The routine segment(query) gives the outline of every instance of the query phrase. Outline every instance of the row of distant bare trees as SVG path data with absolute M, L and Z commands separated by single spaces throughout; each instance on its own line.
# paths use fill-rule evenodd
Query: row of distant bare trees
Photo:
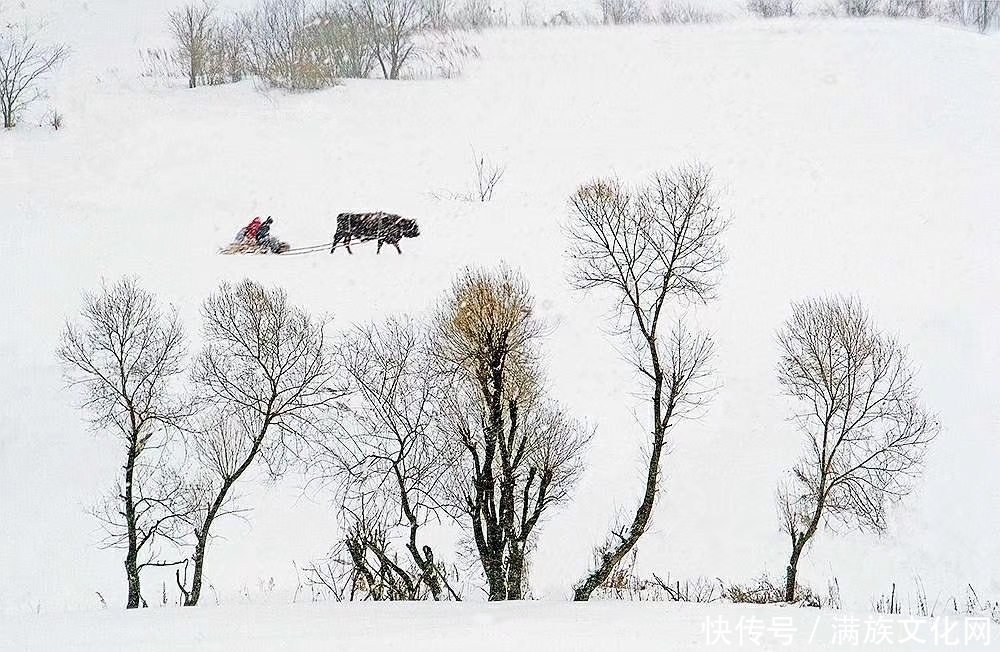
M 175 46 L 175 55 L 185 68 L 189 87 L 239 81 L 249 75 L 254 75 L 274 86 L 291 90 L 315 89 L 331 86 L 342 78 L 367 78 L 376 71 L 387 79 L 399 79 L 408 64 L 418 55 L 421 36 L 431 30 L 443 27 L 435 5 L 425 0 L 338 0 L 319 3 L 308 0 L 260 0 L 256 7 L 248 11 L 224 15 L 209 1 L 189 4 L 168 13 L 168 23 Z
M 142 605 L 141 574 L 149 566 L 173 566 L 184 605 L 198 603 L 214 526 L 220 518 L 239 511 L 236 486 L 254 468 L 277 478 L 293 464 L 336 493 L 344 534 L 327 559 L 308 568 L 309 579 L 341 599 L 461 599 L 463 582 L 455 559 L 466 550 L 491 601 L 527 597 L 529 559 L 545 519 L 572 491 L 592 431 L 549 397 L 542 345 L 549 329 L 536 313 L 528 282 L 514 270 L 504 268 L 462 272 L 426 319 L 395 317 L 331 337 L 328 322 L 290 304 L 284 292 L 248 282 L 223 286 L 202 305 L 204 347 L 188 364 L 179 318 L 129 279 L 86 298 L 81 321 L 68 324 L 58 352 L 95 425 L 115 432 L 123 442 L 122 475 L 98 516 L 108 528 L 108 544 L 125 548 L 129 608 Z M 721 239 L 727 225 L 707 167 L 688 165 L 660 174 L 637 188 L 611 178 L 585 184 L 571 198 L 567 231 L 575 288 L 600 292 L 611 301 L 618 329 L 648 408 L 644 427 L 629 436 L 647 457 L 634 517 L 614 526 L 595 552 L 593 564 L 574 587 L 574 600 L 587 600 L 602 589 L 647 531 L 663 479 L 663 451 L 681 420 L 702 415 L 713 392 L 711 336 L 693 329 L 683 317 L 692 307 L 714 299 L 725 257 Z M 798 407 L 795 423 L 805 438 L 804 453 L 779 491 L 781 522 L 791 541 L 785 600 L 797 599 L 797 565 L 812 538 L 831 520 L 882 531 L 888 507 L 910 492 L 938 424 L 923 410 L 903 347 L 877 330 L 857 300 L 825 298 L 798 302 L 780 333 L 779 381 Z M 430 546 L 427 527 L 453 526 L 463 544 L 444 554 Z
M 826 16 L 862 17 L 881 16 L 890 17 L 933 18 L 974 28 L 983 33 L 1000 26 L 1000 0 L 827 0 L 811 3 L 798 0 L 747 0 L 744 6 L 749 14 L 763 18 L 790 17 L 805 13 Z M 713 12 L 697 3 L 674 0 L 666 0 L 653 10 L 645 0 L 597 0 L 600 13 L 599 22 L 606 24 L 667 23 L 709 23 L 723 20 L 725 15 Z M 567 24 L 597 21 L 571 17 L 568 13 L 563 21 Z
M 841 16 L 857 18 L 880 16 L 890 17 L 933 18 L 975 28 L 983 34 L 1000 26 L 1000 1 L 996 0 L 835 0 L 810 7 L 812 12 L 827 16 Z M 766 18 L 799 15 L 802 3 L 798 0 L 747 0 L 746 7 L 750 14 Z M 624 2 L 633 0 L 618 0 Z

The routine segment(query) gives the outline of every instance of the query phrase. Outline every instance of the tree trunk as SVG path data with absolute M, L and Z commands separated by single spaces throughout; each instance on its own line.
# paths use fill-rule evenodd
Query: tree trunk
M 194 568 L 190 592 L 185 595 L 184 606 L 196 606 L 200 598 L 200 594 L 202 586 L 204 559 L 207 546 L 207 535 L 199 534 L 196 545 L 196 548 L 192 558 L 194 562 Z M 206 523 L 206 528 L 210 526 Z M 207 528 L 203 531 L 207 533 Z
M 523 600 L 523 577 L 525 561 L 524 546 L 519 542 L 512 542 L 508 562 L 507 585 L 507 599 L 512 600 Z
M 195 550 L 192 559 L 194 563 L 191 590 L 185 596 L 184 606 L 196 606 L 200 598 L 204 564 L 210 530 L 230 488 L 235 481 L 235 477 L 223 483 L 215 500 L 207 513 L 201 528 L 196 531 L 197 541 Z
M 507 599 L 507 589 L 503 570 L 502 559 L 491 550 L 487 554 L 487 559 L 484 559 L 484 564 L 487 568 L 487 579 L 489 587 L 489 601 L 502 601 Z
M 475 478 L 478 508 L 472 519 L 480 521 L 485 536 L 476 539 L 489 588 L 489 601 L 499 601 L 507 599 L 507 587 L 504 569 L 504 554 L 508 544 L 504 524 L 505 515 L 511 503 L 505 499 L 503 487 L 504 478 L 500 477 L 501 489 L 498 505 L 496 496 L 497 479 L 492 470 L 497 453 L 504 454 L 505 423 L 502 400 L 504 381 L 502 353 L 494 353 L 489 378 L 484 381 L 481 387 L 483 397 L 487 406 L 486 440 L 484 454 L 479 477 Z
M 133 499 L 133 489 L 134 469 L 137 455 L 136 450 L 137 442 L 133 436 L 126 462 L 125 475 L 125 488 L 124 503 L 128 544 L 125 562 L 124 561 L 128 586 L 127 609 L 139 608 L 141 601 L 141 587 L 138 566 L 138 542 L 135 506 Z
M 259 451 L 272 419 L 271 412 L 267 412 L 261 430 L 257 435 L 252 447 L 243 462 L 231 476 L 225 478 L 215 499 L 209 509 L 201 528 L 196 530 L 197 540 L 196 550 L 193 556 L 194 568 L 191 592 L 185 596 L 184 606 L 196 606 L 200 596 L 202 581 L 204 561 L 211 527 L 225 501 L 229 491 L 251 464 Z M 274 399 L 273 395 L 268 407 L 269 411 Z
M 668 407 L 666 417 L 662 415 L 661 406 L 663 377 L 657 372 L 653 397 L 654 408 L 653 410 L 654 436 L 652 449 L 648 466 L 647 481 L 643 500 L 637 511 L 627 537 L 619 543 L 617 547 L 605 553 L 599 561 L 599 566 L 586 577 L 574 590 L 574 601 L 588 601 L 592 593 L 607 580 L 624 557 L 630 552 L 648 526 L 656 496 L 659 468 L 666 430 L 665 424 L 669 422 L 673 408 Z M 655 355 L 655 348 L 651 345 L 653 350 Z
M 786 569 L 786 578 L 784 600 L 789 603 L 794 602 L 797 571 L 797 566 L 806 541 L 801 536 L 799 541 L 793 544 L 792 551 L 788 565 Z
M 794 602 L 797 571 L 797 566 L 803 550 L 818 530 L 825 506 L 826 493 L 827 487 L 826 472 L 823 471 L 816 507 L 811 520 L 805 531 L 796 535 L 795 531 L 789 533 L 792 539 L 792 551 L 786 573 L 785 602 Z
M 128 586 L 127 609 L 139 608 L 141 601 L 141 590 L 139 574 L 137 568 L 137 557 L 135 553 L 131 551 L 127 554 L 125 563 Z

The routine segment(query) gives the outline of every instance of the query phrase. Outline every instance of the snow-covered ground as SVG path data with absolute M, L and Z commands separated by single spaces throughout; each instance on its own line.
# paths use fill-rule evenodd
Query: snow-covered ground
M 75 613 L 32 616 L 5 623 L 0 647 L 22 651 L 76 650 L 145 652 L 155 650 L 351 650 L 476 651 L 543 650 L 550 652 L 617 649 L 639 652 L 666 650 L 725 649 L 801 650 L 889 649 L 915 651 L 953 645 L 972 650 L 1000 648 L 997 626 L 979 619 L 953 618 L 932 619 L 777 607 L 714 606 L 668 603 L 518 603 L 499 604 L 417 603 L 359 603 L 236 607 Z
M 173 2 L 41 2 L 31 9 L 48 16 L 47 33 L 68 43 L 74 54 L 52 80 L 47 105 L 64 113 L 66 129 L 56 132 L 30 125 L 0 135 L 0 611 L 0 644 L 53 650 L 75 642 L 110 650 L 119 627 L 145 639 L 128 649 L 174 648 L 241 649 L 240 636 L 264 649 L 301 625 L 300 647 L 344 635 L 351 650 L 374 644 L 375 631 L 434 640 L 434 623 L 452 622 L 455 641 L 527 642 L 531 631 L 606 631 L 609 645 L 629 640 L 632 624 L 648 627 L 650 649 L 696 644 L 704 608 L 555 605 L 434 610 L 428 605 L 393 608 L 368 621 L 364 606 L 275 605 L 271 631 L 260 606 L 238 608 L 234 603 L 260 600 L 272 577 L 271 603 L 290 603 L 299 563 L 321 556 L 335 537 L 335 508 L 324 494 L 303 496 L 297 479 L 245 489 L 252 520 L 223 525 L 206 572 L 224 609 L 217 614 L 174 612 L 162 642 L 144 628 L 162 613 L 128 616 L 94 612 L 99 591 L 113 608 L 125 602 L 120 552 L 97 550 L 98 526 L 84 511 L 110 483 L 120 464 L 114 441 L 88 432 L 53 355 L 60 328 L 101 280 L 130 274 L 178 308 L 192 337 L 199 331 L 198 305 L 224 279 L 250 278 L 285 287 L 293 300 L 346 326 L 392 313 L 425 313 L 463 265 L 508 262 L 526 272 L 544 314 L 557 326 L 548 342 L 550 378 L 555 396 L 598 428 L 575 499 L 543 527 L 530 579 L 535 597 L 564 600 L 616 512 L 634 509 L 642 434 L 632 376 L 606 333 L 606 297 L 569 291 L 561 235 L 567 197 L 581 182 L 610 173 L 633 181 L 694 157 L 713 167 L 733 223 L 725 238 L 730 257 L 718 302 L 697 314 L 716 334 L 721 391 L 703 419 L 676 428 L 653 528 L 641 541 L 640 566 L 663 576 L 741 579 L 784 569 L 788 545 L 778 531 L 772 493 L 801 445 L 775 381 L 776 333 L 794 299 L 831 292 L 856 293 L 870 306 L 877 322 L 909 344 L 928 403 L 944 424 L 919 490 L 895 515 L 888 537 L 823 532 L 801 566 L 801 579 L 820 590 L 837 577 L 846 607 L 864 611 L 894 584 L 909 594 L 918 575 L 932 600 L 960 596 L 970 582 L 984 599 L 1000 597 L 1000 488 L 993 479 L 1000 452 L 1000 301 L 998 193 L 1000 186 L 1000 40 L 929 23 L 873 21 L 743 21 L 710 26 L 509 30 L 475 36 L 481 54 L 457 80 L 351 82 L 327 91 L 298 95 L 256 91 L 251 83 L 190 91 L 139 78 L 139 49 L 164 45 L 163 15 Z M 418 218 L 422 235 L 376 257 L 373 247 L 295 257 L 223 257 L 215 253 L 252 215 L 275 215 L 274 233 L 296 246 L 330 241 L 337 212 L 378 208 Z M 507 172 L 491 204 L 438 199 L 472 184 L 472 147 L 505 164 Z M 546 646 L 569 650 L 576 634 L 566 633 Z M 494 616 L 503 636 L 482 637 Z

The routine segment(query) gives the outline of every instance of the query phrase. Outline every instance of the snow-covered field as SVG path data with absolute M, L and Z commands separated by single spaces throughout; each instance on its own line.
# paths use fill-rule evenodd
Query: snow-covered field
M 777 526 L 773 491 L 801 445 L 775 380 L 776 332 L 796 298 L 834 292 L 858 294 L 880 324 L 909 345 L 926 401 L 944 424 L 919 490 L 895 513 L 889 536 L 821 533 L 801 566 L 801 579 L 821 590 L 836 577 L 846 606 L 864 612 L 894 584 L 908 594 L 919 576 L 932 600 L 961 595 L 971 583 L 982 598 L 1000 598 L 1000 490 L 993 471 L 1000 454 L 999 333 L 1000 40 L 928 23 L 873 21 L 743 21 L 710 26 L 509 30 L 475 36 L 481 54 L 458 79 L 427 81 L 350 81 L 332 90 L 299 95 L 257 91 L 250 83 L 189 91 L 138 77 L 140 48 L 162 45 L 166 1 L 42 2 L 30 9 L 49 18 L 47 33 L 71 46 L 73 55 L 50 82 L 47 104 L 65 114 L 66 129 L 56 132 L 28 124 L 0 138 L 0 647 L 113 649 L 119 629 L 137 637 L 121 649 L 270 649 L 295 637 L 295 650 L 335 639 L 351 650 L 410 638 L 429 647 L 444 628 L 453 641 L 483 641 L 499 650 L 529 644 L 532 632 L 553 633 L 549 649 L 574 649 L 588 631 L 624 648 L 633 641 L 668 650 L 696 644 L 705 615 L 742 613 L 735 607 L 640 606 L 394 607 L 376 614 L 362 605 L 288 605 L 297 584 L 294 565 L 323 555 L 336 534 L 334 508 L 324 494 L 302 495 L 300 479 L 246 489 L 252 519 L 222 525 L 207 572 L 222 608 L 137 614 L 97 613 L 99 591 L 115 611 L 125 600 L 120 551 L 99 551 L 97 523 L 84 512 L 109 484 L 120 463 L 114 441 L 88 433 L 74 396 L 64 388 L 54 351 L 61 326 L 100 281 L 130 274 L 178 308 L 190 334 L 198 335 L 198 305 L 224 279 L 250 278 L 285 287 L 293 300 L 346 326 L 390 314 L 427 312 L 463 265 L 507 262 L 525 271 L 545 316 L 557 325 L 546 345 L 555 397 L 598 428 L 576 497 L 544 526 L 531 569 L 534 597 L 565 600 L 616 510 L 634 510 L 642 435 L 632 377 L 606 333 L 606 297 L 571 292 L 566 282 L 561 222 L 570 192 L 592 177 L 615 173 L 630 181 L 693 158 L 712 166 L 734 223 L 724 238 L 730 256 L 718 302 L 697 314 L 716 333 L 721 391 L 703 418 L 675 430 L 653 528 L 641 542 L 640 566 L 663 576 L 742 579 L 783 570 L 788 550 Z M 380 209 L 418 218 L 422 236 L 375 256 L 374 246 L 294 257 L 223 257 L 215 251 L 255 214 L 275 216 L 274 233 L 296 246 L 330 241 L 338 211 Z M 472 184 L 472 147 L 507 165 L 494 201 L 484 204 L 438 199 Z M 170 631 L 149 629 L 161 617 L 169 617 Z M 797 615 L 810 628 L 817 615 Z
M 976 650 L 999 647 L 995 630 L 980 621 L 951 618 L 930 619 L 775 607 L 714 606 L 668 603 L 519 603 L 440 603 L 360 603 L 260 606 L 185 609 L 53 614 L 10 621 L 0 644 L 16 650 L 76 650 L 144 652 L 154 650 L 348 650 L 355 651 L 408 649 L 416 652 L 450 650 L 506 651 L 511 649 L 566 651 L 619 649 L 640 652 L 704 649 L 806 649 L 815 650 L 868 649 L 923 650 L 947 645 Z

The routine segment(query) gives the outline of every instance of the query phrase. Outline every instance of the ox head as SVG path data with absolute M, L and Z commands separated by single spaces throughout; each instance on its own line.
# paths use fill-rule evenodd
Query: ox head
M 400 232 L 403 237 L 412 238 L 419 236 L 419 229 L 416 220 L 407 218 L 401 218 L 399 222 Z

